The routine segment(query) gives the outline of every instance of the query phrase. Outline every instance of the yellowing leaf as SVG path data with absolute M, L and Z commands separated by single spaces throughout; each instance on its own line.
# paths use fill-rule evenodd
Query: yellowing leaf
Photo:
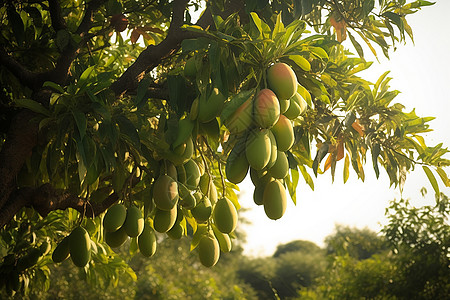
M 305 71 L 309 71 L 311 70 L 311 66 L 308 60 L 303 57 L 304 56 L 298 55 L 289 55 L 289 59 L 290 59 L 302 69 Z
M 345 157 L 344 167 L 343 174 L 344 183 L 346 183 L 349 177 L 349 166 L 350 162 L 348 154 Z
M 436 194 L 439 194 L 439 187 L 436 179 L 431 170 L 426 166 L 422 166 L 422 167 L 428 178 Z

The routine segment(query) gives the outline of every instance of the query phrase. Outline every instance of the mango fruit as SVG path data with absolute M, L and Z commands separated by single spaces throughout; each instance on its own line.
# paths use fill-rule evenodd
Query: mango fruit
M 293 97 L 291 97 L 290 101 L 290 105 L 288 109 L 284 114 L 288 119 L 292 120 L 298 117 L 299 116 L 304 114 L 307 108 L 307 104 L 303 97 L 298 93 L 295 93 Z
M 277 158 L 277 153 L 278 153 L 277 149 L 277 145 L 275 137 L 271 131 L 272 130 L 268 130 L 267 132 L 270 139 L 271 148 L 270 157 L 269 161 L 266 166 L 266 169 L 270 169 L 275 163 Z
M 290 99 L 282 100 L 278 99 L 279 101 L 280 109 L 280 113 L 284 114 L 288 109 L 290 105 Z
M 237 184 L 243 181 L 247 174 L 249 168 L 249 164 L 246 157 L 245 153 L 243 152 L 238 153 L 234 148 L 228 156 L 225 168 L 226 177 L 231 183 Z
M 69 236 L 67 236 L 61 240 L 56 247 L 52 254 L 52 258 L 53 262 L 58 263 L 59 263 L 65 260 L 69 257 L 70 253 L 69 242 Z
M 238 218 L 237 211 L 234 205 L 230 200 L 225 197 L 220 198 L 214 207 L 213 214 L 213 219 L 216 226 L 220 232 L 225 233 L 230 233 L 235 230 L 237 223 Z
M 154 230 L 147 224 L 145 224 L 142 233 L 139 235 L 138 240 L 138 247 L 142 255 L 149 257 L 153 256 L 155 254 L 157 246 L 156 237 Z
M 157 232 L 164 233 L 168 231 L 172 228 L 176 221 L 177 217 L 177 208 L 176 206 L 169 210 L 170 211 L 165 210 L 161 210 L 157 208 L 155 209 L 155 213 L 153 221 L 153 224 L 154 228 Z
M 198 223 L 203 223 L 207 221 L 211 215 L 212 212 L 212 208 L 210 200 L 205 196 L 203 196 L 200 201 L 198 201 L 196 206 L 191 210 L 191 213 Z
M 90 259 L 91 253 L 91 241 L 88 233 L 83 227 L 79 226 L 73 230 L 69 236 L 69 248 L 70 256 L 74 264 L 79 267 L 83 267 L 86 266 Z
M 267 70 L 267 81 L 270 89 L 274 91 L 278 98 L 283 100 L 290 99 L 294 95 L 297 90 L 297 79 L 296 75 L 290 66 L 284 63 L 276 63 Z
M 128 238 L 128 236 L 123 226 L 121 228 L 114 232 L 105 232 L 105 241 L 111 248 L 115 248 L 119 247 L 125 243 L 125 242 Z
M 273 126 L 277 121 L 280 115 L 280 105 L 277 97 L 271 90 L 267 89 L 263 89 L 259 91 L 254 100 L 254 120 L 260 127 L 265 128 L 269 128 Z
M 248 162 L 251 167 L 257 170 L 262 170 L 266 166 L 270 159 L 271 151 L 271 142 L 267 130 L 261 130 L 263 131 L 256 130 L 251 133 L 246 142 L 245 154 Z
M 252 125 L 253 121 L 253 102 L 251 98 L 240 105 L 233 114 L 224 121 L 225 125 L 231 133 L 236 134 L 242 133 L 246 130 Z
M 184 229 L 182 225 L 181 226 L 181 221 L 182 221 L 184 217 L 183 213 L 181 209 L 178 209 L 177 213 L 177 217 L 175 223 L 170 230 L 169 229 L 166 233 L 168 237 L 174 240 L 178 240 L 179 239 L 183 236 L 184 232 Z
M 106 232 L 113 232 L 117 230 L 122 226 L 125 221 L 126 215 L 126 209 L 124 205 L 120 204 L 115 204 L 108 209 L 103 219 L 103 225 Z
M 282 217 L 284 214 L 287 206 L 286 193 L 285 189 L 279 180 L 272 180 L 265 185 L 263 196 L 263 200 L 264 210 L 267 216 L 271 219 L 276 220 Z
M 199 167 L 195 161 L 191 159 L 184 164 L 184 168 L 186 172 L 186 185 L 189 189 L 193 190 L 193 189 L 197 188 L 198 185 L 200 180 L 200 176 L 201 176 Z
M 189 78 L 194 77 L 196 76 L 197 70 L 196 66 L 195 57 L 190 57 L 192 58 L 187 59 L 185 64 L 183 72 L 184 72 L 184 76 Z
M 263 205 L 263 197 L 265 186 L 265 184 L 261 184 L 256 186 L 255 187 L 253 194 L 253 199 L 255 204 L 259 206 L 259 205 Z
M 165 210 L 169 210 L 173 208 L 177 203 L 179 198 L 178 191 L 178 185 L 176 181 L 170 176 L 166 175 L 161 175 L 155 182 L 153 188 L 153 199 L 156 206 L 160 209 Z
M 123 225 L 125 231 L 129 237 L 136 237 L 140 235 L 141 234 L 144 227 L 144 220 L 141 211 L 138 207 L 134 206 L 132 206 L 127 209 L 127 213 L 125 221 Z
M 278 151 L 277 158 L 275 163 L 268 171 L 269 175 L 274 178 L 279 179 L 283 179 L 288 175 L 289 167 L 287 156 L 284 152 L 280 151 Z
M 294 133 L 292 124 L 290 120 L 283 115 L 281 115 L 278 121 L 271 129 L 271 130 L 275 137 L 277 145 L 277 149 L 280 151 L 284 152 L 289 150 L 293 145 L 294 141 Z
M 214 88 L 208 98 L 200 97 L 199 101 L 198 114 L 198 122 L 206 123 L 212 120 L 219 115 L 222 110 L 224 103 L 226 99 L 224 95 L 216 88 Z
M 220 232 L 215 225 L 212 225 L 214 235 L 216 238 L 219 244 L 220 250 L 225 253 L 228 252 L 230 252 L 232 248 L 232 243 L 229 235 L 225 233 Z
M 180 183 L 178 186 L 179 186 L 179 191 L 181 198 L 180 202 L 181 206 L 187 209 L 192 209 L 196 204 L 196 200 L 195 198 L 190 191 L 185 185 Z
M 198 251 L 200 262 L 206 267 L 210 267 L 214 266 L 217 262 L 219 258 L 220 254 L 220 248 L 219 244 L 217 240 L 214 236 L 209 234 L 210 235 L 204 235 L 200 240 L 198 246 Z

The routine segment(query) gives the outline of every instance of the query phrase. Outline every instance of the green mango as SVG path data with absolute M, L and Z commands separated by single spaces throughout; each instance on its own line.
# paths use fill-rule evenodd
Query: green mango
M 214 207 L 213 214 L 213 219 L 216 226 L 222 233 L 230 233 L 235 230 L 237 224 L 238 218 L 237 211 L 233 203 L 228 199 L 224 197 L 218 200 Z
M 156 237 L 154 230 L 147 224 L 145 224 L 142 233 L 139 235 L 138 240 L 138 247 L 142 255 L 146 256 L 147 257 L 151 257 L 155 254 L 157 246 Z
M 271 177 L 278 179 L 283 179 L 288 175 L 289 167 L 287 156 L 284 152 L 278 151 L 277 158 L 275 164 L 270 168 L 268 172 Z
M 123 225 L 125 231 L 129 237 L 136 237 L 140 235 L 141 234 L 144 227 L 144 221 L 141 210 L 137 207 L 136 206 L 132 206 L 127 209 L 127 213 L 125 221 Z
M 91 253 L 91 241 L 88 233 L 83 227 L 79 226 L 74 229 L 69 236 L 69 242 L 70 256 L 74 264 L 79 267 L 83 267 L 86 266 L 90 259 Z
M 165 210 L 169 210 L 173 208 L 177 203 L 179 198 L 178 191 L 178 185 L 176 181 L 171 177 L 167 175 L 161 175 L 155 182 L 153 188 L 153 199 L 156 206 L 160 209 Z
M 208 98 L 200 97 L 198 109 L 198 122 L 205 123 L 209 122 L 219 115 L 222 110 L 224 103 L 226 99 L 220 91 L 216 88 L 214 88 Z
M 271 146 L 272 148 L 271 142 L 267 130 L 261 130 L 263 131 L 255 130 L 247 139 L 245 152 L 248 163 L 251 167 L 257 170 L 262 170 L 268 163 L 270 159 L 271 151 Z
M 203 223 L 207 221 L 211 215 L 212 211 L 212 208 L 210 200 L 205 196 L 203 196 L 200 201 L 198 201 L 196 206 L 191 210 L 191 213 L 198 223 Z
M 177 218 L 177 208 L 176 206 L 169 210 L 170 211 L 165 210 L 161 210 L 157 208 L 155 208 L 155 213 L 154 217 L 153 222 L 154 229 L 158 232 L 163 233 L 165 233 L 171 229 L 175 223 Z
M 200 239 L 197 249 L 198 247 L 198 252 L 200 261 L 203 265 L 207 267 L 211 267 L 215 265 L 217 262 L 220 256 L 220 246 L 216 238 L 212 235 L 205 235 Z
M 283 115 L 281 115 L 278 121 L 271 129 L 272 132 L 275 137 L 277 145 L 277 149 L 280 151 L 284 152 L 289 150 L 293 145 L 295 137 L 294 138 L 294 133 L 292 124 L 290 120 Z
M 190 190 L 196 189 L 200 181 L 200 170 L 197 164 L 194 160 L 190 159 L 184 164 L 184 168 L 186 172 L 186 185 Z
M 53 262 L 58 263 L 59 263 L 65 260 L 69 257 L 70 253 L 69 242 L 69 236 L 67 236 L 63 238 L 56 247 L 52 254 L 52 258 Z
M 113 232 L 118 230 L 123 224 L 125 222 L 127 211 L 124 205 L 120 204 L 115 204 L 108 209 L 103 219 L 103 226 L 106 232 Z
M 117 231 L 113 232 L 105 232 L 105 242 L 112 248 L 117 248 L 124 244 L 128 238 L 128 236 L 126 232 L 124 227 L 120 227 Z
M 263 195 L 263 203 L 265 212 L 267 216 L 271 219 L 276 220 L 282 217 L 284 214 L 287 206 L 286 193 L 285 189 L 279 180 L 272 180 L 266 184 Z

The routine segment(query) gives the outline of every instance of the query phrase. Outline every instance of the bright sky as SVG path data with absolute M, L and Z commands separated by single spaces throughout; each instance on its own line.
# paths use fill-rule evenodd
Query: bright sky
M 401 198 L 398 189 L 389 188 L 389 180 L 383 169 L 380 169 L 380 179 L 376 180 L 369 157 L 366 167 L 366 181 L 362 183 L 352 171 L 348 181 L 344 186 L 342 176 L 342 163 L 337 167 L 335 183 L 331 183 L 330 171 L 316 179 L 314 192 L 300 178 L 296 207 L 289 199 L 287 211 L 281 219 L 273 221 L 266 217 L 263 208 L 255 205 L 252 198 L 253 186 L 248 177 L 240 186 L 241 190 L 240 199 L 241 205 L 250 210 L 241 214 L 252 223 L 250 225 L 238 224 L 247 234 L 247 242 L 244 246 L 244 253 L 253 256 L 272 255 L 278 245 L 297 239 L 311 240 L 322 247 L 324 238 L 333 232 L 336 223 L 360 228 L 368 227 L 378 232 L 381 227 L 380 223 L 385 222 L 384 212 L 390 200 Z M 450 1 L 438 0 L 434 6 L 427 7 L 407 19 L 414 33 L 415 45 L 408 40 L 407 45 L 399 45 L 397 51 L 390 54 L 390 60 L 383 59 L 381 51 L 379 55 L 381 63 L 375 62 L 365 74 L 363 78 L 374 81 L 388 69 L 392 72 L 388 75 L 393 78 L 390 83 L 391 88 L 403 92 L 394 100 L 405 105 L 408 112 L 414 108 L 419 116 L 433 116 L 437 118 L 430 123 L 435 131 L 427 134 L 426 141 L 431 147 L 442 141 L 446 147 L 450 147 L 450 123 L 448 114 L 450 113 L 450 62 L 449 58 L 450 38 L 448 31 L 447 15 L 450 10 Z M 426 201 L 433 201 L 434 193 L 420 166 L 407 177 L 403 195 L 404 198 L 419 199 L 421 187 L 426 187 L 429 192 L 426 200 L 421 200 L 420 205 Z M 450 188 L 445 188 L 438 178 L 441 191 L 450 194 Z M 368 51 L 364 51 L 368 60 L 375 60 Z M 450 168 L 446 168 L 446 172 L 450 175 Z

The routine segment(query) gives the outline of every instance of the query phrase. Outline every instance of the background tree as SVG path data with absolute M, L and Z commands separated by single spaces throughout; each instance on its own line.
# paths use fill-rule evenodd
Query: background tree
M 356 75 L 371 65 L 363 59 L 362 42 L 376 55 L 376 44 L 387 57 L 389 47 L 413 35 L 405 17 L 432 3 L 425 1 L 379 1 L 376 7 L 373 0 L 358 1 L 291 0 L 273 1 L 138 1 L 119 0 L 77 2 L 66 0 L 33 1 L 9 0 L 1 4 L 0 43 L 1 120 L 0 139 L 0 220 L 2 244 L 1 282 L 9 293 L 27 292 L 29 287 L 48 289 L 50 256 L 60 244 L 53 261 L 64 260 L 67 248 L 73 262 L 89 282 L 114 282 L 123 270 L 133 278 L 136 274 L 112 250 L 127 240 L 147 256 L 154 255 L 155 236 L 165 235 L 175 238 L 187 235 L 192 237 L 190 250 L 199 247 L 200 262 L 208 266 L 216 264 L 220 252 L 230 251 L 240 205 L 235 190 L 249 171 L 255 185 L 255 203 L 264 205 L 268 218 L 276 219 L 282 216 L 286 205 L 285 188 L 293 200 L 300 175 L 312 187 L 311 171 L 317 175 L 330 169 L 334 177 L 336 164 L 344 158 L 344 182 L 348 178 L 350 166 L 364 180 L 364 163 L 369 150 L 377 177 L 382 166 L 393 184 L 402 187 L 406 175 L 417 163 L 421 164 L 437 194 L 439 190 L 434 173 L 448 186 L 449 181 L 443 168 L 450 163 L 442 156 L 448 151 L 440 145 L 428 148 L 422 136 L 432 118 L 419 118 L 415 112 L 403 112 L 403 105 L 392 102 L 398 92 L 389 90 L 387 72 L 374 85 Z M 347 52 L 340 43 L 348 36 L 359 57 Z M 280 86 L 280 67 L 289 74 L 290 87 Z M 199 9 L 201 3 L 205 9 L 194 25 L 189 10 Z M 105 211 L 112 216 L 103 221 Z

